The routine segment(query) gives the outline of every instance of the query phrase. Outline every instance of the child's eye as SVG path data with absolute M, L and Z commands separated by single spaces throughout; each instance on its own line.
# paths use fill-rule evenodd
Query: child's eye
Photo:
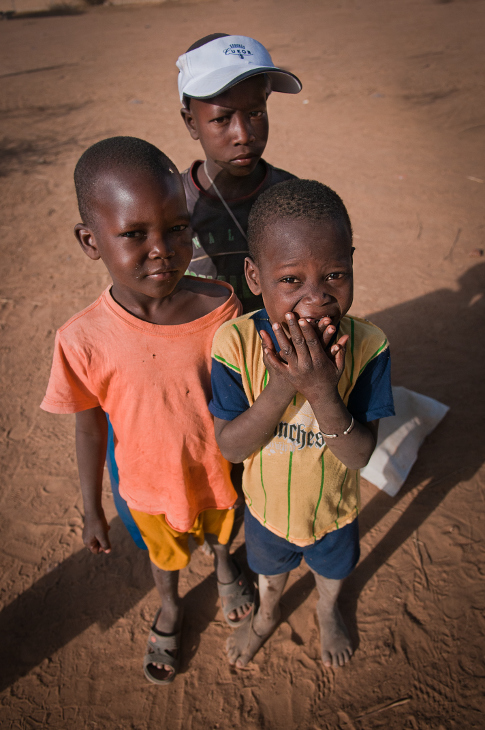
M 325 278 L 328 280 L 337 280 L 342 278 L 346 276 L 346 274 L 341 272 L 335 272 L 330 274 Z
M 146 235 L 144 231 L 139 230 L 136 230 L 132 231 L 127 231 L 121 234 L 122 237 L 131 238 L 140 238 L 145 236 Z
M 226 123 L 229 119 L 229 116 L 225 115 L 213 119 L 212 122 L 218 125 Z
M 297 277 L 293 276 L 288 276 L 281 279 L 282 284 L 283 283 L 287 283 L 292 284 L 298 282 L 298 281 Z
M 250 112 L 249 116 L 255 118 L 261 118 L 264 114 L 266 112 L 260 111 L 254 111 Z
M 187 224 L 181 224 L 171 227 L 170 231 L 175 232 L 180 232 L 185 230 L 189 227 L 188 226 Z

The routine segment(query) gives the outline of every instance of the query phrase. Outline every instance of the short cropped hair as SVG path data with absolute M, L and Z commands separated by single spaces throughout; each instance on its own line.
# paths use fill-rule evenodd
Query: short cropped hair
M 157 177 L 169 173 L 178 173 L 177 168 L 169 158 L 154 145 L 138 138 L 126 136 L 118 136 L 103 140 L 89 147 L 83 154 L 75 167 L 74 178 L 80 216 L 83 222 L 87 224 L 92 224 L 94 217 L 93 210 L 95 206 L 97 182 L 101 174 L 109 170 L 118 169 L 127 169 L 145 172 Z
M 213 33 L 202 38 L 196 41 L 187 49 L 186 53 L 196 49 L 216 39 L 230 36 L 226 33 Z
M 292 219 L 304 219 L 312 221 L 331 221 L 346 227 L 352 241 L 352 229 L 349 215 L 341 198 L 329 187 L 317 181 L 302 179 L 292 179 L 274 185 L 261 194 L 252 207 L 249 217 L 248 226 L 248 245 L 250 254 L 253 260 L 257 262 L 260 256 L 264 230 L 274 222 L 283 218 Z

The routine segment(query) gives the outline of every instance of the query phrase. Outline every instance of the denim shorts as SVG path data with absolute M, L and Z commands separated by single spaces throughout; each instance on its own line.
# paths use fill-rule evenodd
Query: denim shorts
M 303 557 L 308 565 L 315 573 L 326 578 L 338 580 L 346 578 L 356 566 L 360 556 L 358 519 L 327 534 L 319 540 L 308 546 L 300 547 L 273 533 L 261 524 L 250 512 L 246 505 L 245 512 L 245 536 L 249 568 L 256 573 L 264 575 L 276 575 L 288 572 L 299 566 Z

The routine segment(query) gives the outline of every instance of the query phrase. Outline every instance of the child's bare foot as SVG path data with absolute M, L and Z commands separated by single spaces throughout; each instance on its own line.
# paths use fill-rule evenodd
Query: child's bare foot
M 344 666 L 350 659 L 353 653 L 351 641 L 337 605 L 337 601 L 343 580 L 335 580 L 324 578 L 313 571 L 315 576 L 316 583 L 319 594 L 319 600 L 317 604 L 317 612 L 320 628 L 321 637 L 322 659 L 325 666 L 330 667 Z
M 245 667 L 255 655 L 264 643 L 274 631 L 280 619 L 280 611 L 278 605 L 273 614 L 264 619 L 260 611 L 257 612 L 253 621 L 244 624 L 236 629 L 226 642 L 226 650 L 230 664 L 239 668 Z
M 350 659 L 353 653 L 351 641 L 339 610 L 336 604 L 333 609 L 327 610 L 317 604 L 317 612 L 320 628 L 321 638 L 322 660 L 325 666 L 344 666 Z
M 275 629 L 280 619 L 280 613 L 279 602 L 288 578 L 288 573 L 269 576 L 259 575 L 260 607 L 253 620 L 237 628 L 225 644 L 230 664 L 240 668 L 244 667 L 254 656 Z

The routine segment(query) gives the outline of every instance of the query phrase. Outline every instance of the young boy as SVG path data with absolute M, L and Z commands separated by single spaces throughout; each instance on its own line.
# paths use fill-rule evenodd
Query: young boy
M 216 437 L 223 454 L 232 462 L 244 461 L 243 488 L 246 500 L 245 528 L 248 564 L 259 575 L 260 607 L 251 624 L 238 628 L 227 644 L 230 664 L 245 666 L 276 627 L 280 617 L 279 602 L 290 570 L 299 565 L 303 556 L 315 576 L 319 596 L 318 609 L 323 661 L 326 666 L 344 666 L 352 654 L 351 642 L 336 604 L 342 581 L 351 572 L 358 560 L 359 469 L 366 464 L 375 448 L 379 419 L 393 414 L 388 343 L 383 333 L 368 321 L 347 315 L 353 298 L 352 228 L 343 202 L 331 189 L 315 181 L 293 180 L 279 184 L 262 194 L 251 210 L 248 233 L 250 255 L 246 260 L 246 278 L 252 293 L 262 294 L 265 308 L 222 325 L 214 340 L 212 374 L 213 398 L 209 407 L 215 418 Z
M 193 257 L 186 273 L 230 282 L 243 304 L 243 311 L 252 311 L 262 307 L 261 297 L 253 295 L 247 286 L 244 274 L 244 260 L 248 252 L 246 237 L 248 215 L 253 203 L 264 190 L 281 181 L 294 178 L 291 174 L 273 167 L 262 159 L 268 136 L 267 98 L 271 90 L 289 93 L 299 93 L 302 84 L 293 74 L 275 67 L 267 50 L 253 38 L 216 33 L 198 40 L 176 61 L 180 71 L 178 81 L 183 119 L 193 139 L 200 140 L 207 159 L 203 162 L 198 160 L 182 174 L 193 230 Z M 110 429 L 107 460 L 114 500 L 120 516 L 138 547 L 146 547 L 119 491 L 118 469 L 114 455 L 114 439 Z M 233 473 L 234 483 L 238 483 L 240 475 Z
M 262 159 L 268 136 L 267 98 L 272 91 L 297 94 L 301 89 L 301 83 L 296 76 L 275 66 L 266 48 L 253 38 L 216 33 L 198 40 L 176 61 L 179 71 L 178 84 L 184 122 L 192 138 L 200 141 L 206 157 L 204 162 L 198 160 L 182 174 L 194 236 L 194 250 L 189 272 L 195 275 L 221 279 L 231 283 L 242 302 L 244 311 L 252 311 L 262 306 L 262 301 L 248 289 L 244 275 L 244 259 L 248 252 L 246 236 L 248 216 L 253 203 L 263 191 L 277 183 L 295 177 L 289 173 L 271 166 Z
M 240 314 L 240 305 L 229 285 L 184 276 L 192 251 L 189 217 L 180 175 L 171 161 L 153 145 L 133 137 L 115 137 L 95 144 L 82 155 L 74 172 L 81 222 L 74 232 L 84 252 L 93 260 L 102 259 L 114 282 L 93 304 L 70 319 L 57 333 L 53 365 L 47 392 L 41 407 L 53 413 L 76 413 L 76 442 L 78 465 L 85 512 L 83 542 L 93 553 L 110 552 L 109 529 L 101 503 L 102 480 L 107 440 L 107 413 L 113 427 L 121 493 L 148 547 L 153 576 L 163 605 L 153 622 L 144 663 L 145 676 L 152 682 L 163 684 L 173 681 L 179 664 L 179 647 L 182 613 L 177 587 L 179 570 L 190 562 L 189 533 L 202 545 L 205 533 L 214 551 L 218 584 L 226 620 L 234 626 L 251 616 L 252 596 L 245 578 L 231 560 L 227 546 L 232 526 L 236 495 L 230 480 L 230 467 L 218 450 L 207 405 L 210 394 L 210 350 L 213 334 L 222 323 Z

